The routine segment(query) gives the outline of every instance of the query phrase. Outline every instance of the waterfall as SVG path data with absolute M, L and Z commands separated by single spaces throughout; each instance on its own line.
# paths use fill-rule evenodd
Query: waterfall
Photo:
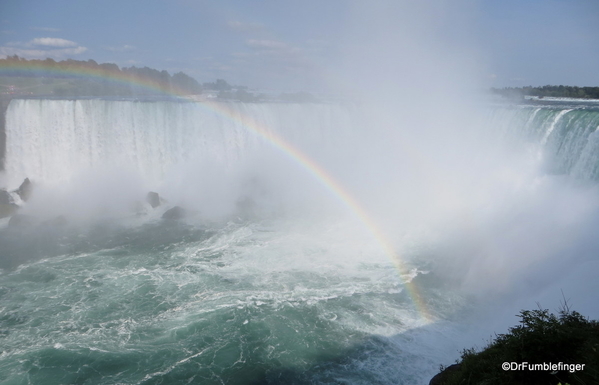
M 160 181 L 172 166 L 192 160 L 208 159 L 226 166 L 241 161 L 250 153 L 262 150 L 266 144 L 249 126 L 251 122 L 255 122 L 298 146 L 308 142 L 316 143 L 331 142 L 335 132 L 331 129 L 349 126 L 348 109 L 339 105 L 266 103 L 260 104 L 228 103 L 226 108 L 232 112 L 228 115 L 199 103 L 114 101 L 108 100 L 48 100 L 23 99 L 11 101 L 6 114 L 6 127 L 7 145 L 5 157 L 5 170 L 10 187 L 28 177 L 38 182 L 53 183 L 62 182 L 85 170 L 107 168 L 125 168 L 136 171 L 146 180 Z
M 546 160 L 546 169 L 548 173 L 570 175 L 578 179 L 599 181 L 599 143 L 596 132 L 599 127 L 599 109 L 593 108 L 580 108 L 548 106 L 513 106 L 511 107 L 494 107 L 489 122 L 491 127 L 507 136 L 523 139 L 538 147 Z

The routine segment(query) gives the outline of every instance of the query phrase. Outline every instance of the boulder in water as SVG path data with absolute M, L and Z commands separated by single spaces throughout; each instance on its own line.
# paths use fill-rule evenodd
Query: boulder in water
M 0 218 L 3 218 L 11 216 L 17 212 L 18 206 L 14 204 L 11 203 L 7 204 L 1 204 L 0 202 Z
M 33 186 L 29 178 L 25 178 L 25 179 L 18 189 L 17 188 L 16 193 L 20 196 L 23 201 L 27 201 L 30 198 L 33 187 Z
M 5 189 L 0 189 L 0 205 L 5 204 L 9 204 L 13 203 L 13 200 L 9 192 Z
M 187 215 L 187 211 L 181 207 L 179 206 L 174 206 L 174 207 L 168 210 L 162 215 L 162 219 L 174 220 L 178 220 L 183 218 Z
M 161 200 L 159 194 L 155 192 L 149 191 L 146 197 L 146 201 L 150 204 L 152 208 L 155 208 L 161 205 Z
M 13 215 L 17 211 L 18 207 L 14 202 L 12 197 L 8 191 L 4 189 L 0 189 L 0 218 L 4 218 Z

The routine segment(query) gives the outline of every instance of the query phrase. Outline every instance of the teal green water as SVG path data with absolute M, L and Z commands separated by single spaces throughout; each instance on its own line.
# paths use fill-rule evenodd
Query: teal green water
M 331 257 L 332 253 L 344 253 L 324 241 L 305 241 L 315 235 L 279 231 L 261 224 L 231 224 L 211 230 L 184 224 L 157 222 L 134 227 L 98 226 L 82 229 L 37 229 L 23 232 L 4 230 L 0 235 L 0 250 L 5 257 L 0 282 L 0 384 L 209 384 L 414 383 L 436 369 L 436 364 L 421 361 L 403 356 L 401 346 L 387 338 L 420 325 L 421 321 L 392 265 L 376 258 L 351 260 L 355 255 Z M 414 361 L 412 365 L 400 364 L 406 359 Z
M 571 175 L 578 179 L 584 180 L 599 181 L 599 137 L 596 132 L 599 127 L 599 109 L 595 107 L 582 107 L 578 105 L 557 104 L 553 106 L 532 106 L 528 105 L 497 108 L 491 110 L 491 127 L 513 138 L 524 138 L 532 143 L 538 144 L 540 149 L 543 154 L 545 166 L 543 172 L 550 174 Z
M 361 223 L 323 219 L 312 222 L 290 215 L 256 221 L 212 225 L 144 219 L 103 221 L 97 217 L 95 225 L 72 222 L 64 226 L 42 224 L 18 230 L 6 228 L 6 219 L 0 223 L 0 385 L 14 384 L 426 384 L 441 364 L 450 364 L 464 346 L 463 335 L 443 323 L 468 307 L 460 295 L 444 288 L 441 275 L 454 275 L 484 287 L 494 275 L 485 270 L 527 260 L 531 247 L 511 230 L 527 218 L 531 223 L 519 228 L 537 230 L 547 223 L 563 223 L 559 216 L 548 221 L 531 218 L 541 211 L 552 212 L 555 205 L 549 204 L 550 210 L 515 211 L 514 217 L 480 220 L 483 236 L 477 240 L 476 220 L 461 233 L 462 216 L 451 221 L 447 247 L 435 251 L 449 258 L 446 270 L 424 274 L 436 256 L 427 255 L 427 247 L 408 255 L 414 275 L 400 278 L 393 263 Z M 594 181 L 599 179 L 599 110 L 577 106 L 503 106 L 493 109 L 485 124 L 532 159 L 536 175 L 571 175 L 573 180 Z M 67 167 L 80 164 L 91 154 L 103 154 L 104 147 L 121 142 L 121 132 L 103 135 L 107 142 L 76 159 L 66 156 L 75 140 L 62 134 L 64 144 L 42 147 L 48 154 L 13 151 L 9 164 L 16 170 L 28 160 L 28 172 L 60 176 Z M 171 135 L 171 156 L 183 154 L 187 145 L 205 155 L 226 153 L 232 159 L 254 141 L 245 131 L 226 130 L 229 140 L 221 140 L 221 121 L 214 118 L 212 141 L 197 135 L 195 129 Z M 287 106 L 280 111 L 272 106 L 238 106 L 248 113 L 281 118 L 314 116 L 315 122 L 326 122 L 327 108 Z M 136 116 L 143 124 L 134 125 L 132 138 L 143 138 L 144 127 L 171 127 L 148 118 L 148 106 L 113 103 L 117 112 L 99 126 L 113 128 L 113 121 L 125 127 L 130 108 L 144 110 Z M 145 148 L 114 151 L 161 164 L 161 141 L 148 140 Z M 403 284 L 406 279 L 414 279 L 424 302 L 433 314 L 433 323 L 425 321 Z M 30 136 L 14 136 L 25 125 L 15 125 L 12 130 L 17 150 L 31 150 L 28 144 L 43 128 L 30 126 Z M 71 118 L 46 121 L 77 123 L 76 114 L 62 102 L 44 103 L 50 116 L 57 111 Z M 560 236 L 561 226 L 538 232 L 535 245 Z M 202 122 L 195 111 L 183 110 L 192 129 Z M 92 115 L 101 111 L 91 102 L 79 106 Z M 316 126 L 297 120 L 297 134 L 305 134 L 305 128 Z M 519 278 L 517 269 L 505 268 L 506 280 Z M 14 107 L 9 115 L 23 120 L 29 115 Z M 564 250 L 579 250 L 575 240 L 564 240 Z M 165 103 L 166 116 L 182 107 Z M 390 234 L 392 240 L 405 247 L 401 234 Z M 29 112 L 36 104 L 22 101 L 19 106 Z M 423 242 L 435 250 L 435 234 Z M 66 206 L 75 215 L 78 207 L 75 200 Z M 491 200 L 477 212 L 496 205 L 497 200 Z M 320 142 L 325 131 L 312 134 Z M 578 235 L 586 225 L 570 230 Z M 515 253 L 518 244 L 527 254 Z M 95 124 L 103 119 L 88 119 Z

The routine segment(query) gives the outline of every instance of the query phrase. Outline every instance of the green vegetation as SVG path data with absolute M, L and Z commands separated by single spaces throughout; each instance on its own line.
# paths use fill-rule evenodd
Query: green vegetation
M 567 383 L 572 385 L 599 384 L 599 323 L 584 317 L 576 311 L 571 311 L 566 304 L 557 316 L 546 310 L 521 311 L 520 316 L 520 325 L 511 328 L 507 334 L 500 334 L 483 350 L 478 352 L 473 349 L 467 349 L 463 351 L 459 368 L 447 372 L 440 384 L 449 385 L 459 384 L 464 385 L 526 384 L 526 385 Z M 562 366 L 562 370 L 529 370 L 532 364 L 584 364 L 584 369 L 573 372 Z M 505 363 L 527 363 L 527 367 L 519 370 L 503 370 L 501 365 Z
M 171 75 L 166 70 L 160 71 L 147 67 L 139 68 L 134 66 L 120 68 L 114 63 L 98 63 L 93 60 L 81 61 L 69 59 L 58 62 L 50 58 L 43 60 L 28 60 L 14 55 L 0 60 L 0 97 L 8 100 L 13 97 L 31 96 L 36 97 L 78 98 L 93 97 L 148 97 L 161 96 L 165 94 L 184 95 L 196 95 L 204 93 L 205 97 L 244 102 L 276 101 L 294 103 L 318 102 L 314 96 L 305 92 L 282 94 L 277 97 L 251 93 L 246 86 L 232 85 L 222 79 L 200 85 L 196 80 L 182 72 Z
M 223 79 L 218 79 L 214 82 L 211 82 L 203 83 L 203 87 L 208 90 L 225 92 L 226 91 L 230 91 L 234 88 L 241 88 L 239 87 L 235 87 L 231 85 L 226 81 Z
M 524 87 L 509 87 L 498 89 L 493 87 L 490 92 L 509 98 L 523 98 L 525 95 L 541 97 L 559 97 L 572 98 L 595 99 L 599 99 L 599 87 L 587 87 L 565 86 L 561 85 L 557 86 L 549 85 L 539 87 L 534 87 L 530 86 Z
M 119 96 L 159 95 L 164 93 L 185 94 L 201 94 L 201 87 L 196 80 L 182 72 L 178 72 L 171 76 L 167 71 L 160 71 L 147 67 L 139 68 L 135 67 L 121 68 L 112 63 L 105 63 L 99 64 L 93 60 L 81 61 L 69 59 L 57 62 L 52 59 L 38 60 L 26 60 L 15 55 L 0 60 L 0 79 L 1 93 L 7 95 L 55 96 L 62 97 Z

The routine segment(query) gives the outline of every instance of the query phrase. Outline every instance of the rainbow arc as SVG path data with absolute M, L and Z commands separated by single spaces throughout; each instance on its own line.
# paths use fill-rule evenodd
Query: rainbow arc
M 326 170 L 305 154 L 264 125 L 247 116 L 240 116 L 227 106 L 227 103 L 221 103 L 203 99 L 192 95 L 187 95 L 183 89 L 154 80 L 112 69 L 96 69 L 79 66 L 67 70 L 59 68 L 48 68 L 41 62 L 24 62 L 0 63 L 0 76 L 45 76 L 81 78 L 85 78 L 116 82 L 125 85 L 130 85 L 169 96 L 192 102 L 238 124 L 272 145 L 316 178 L 320 183 L 343 203 L 361 222 L 380 246 L 386 256 L 390 259 L 402 278 L 409 276 L 410 272 L 381 229 L 357 200 Z M 405 286 L 413 302 L 422 318 L 427 322 L 432 322 L 433 318 L 415 283 L 410 280 L 405 280 Z

